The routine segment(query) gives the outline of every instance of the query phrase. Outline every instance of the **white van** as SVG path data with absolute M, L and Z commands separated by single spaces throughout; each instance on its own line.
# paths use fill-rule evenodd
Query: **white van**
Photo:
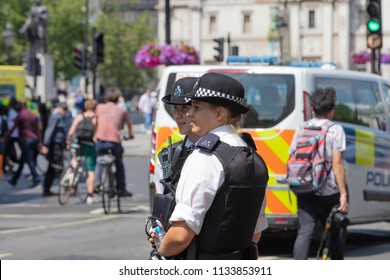
M 245 116 L 244 131 L 251 134 L 257 146 L 257 151 L 264 159 L 269 169 L 270 178 L 266 194 L 267 203 L 266 212 L 270 229 L 297 229 L 297 211 L 296 198 L 287 185 L 279 184 L 275 179 L 286 176 L 286 164 L 289 156 L 288 151 L 295 129 L 304 121 L 312 117 L 310 107 L 309 94 L 319 87 L 334 87 L 337 95 L 337 106 L 334 120 L 343 125 L 347 138 L 347 149 L 344 155 L 347 181 L 350 193 L 350 211 L 348 215 L 352 224 L 380 221 L 390 221 L 390 86 L 388 81 L 379 76 L 360 72 L 283 66 L 254 66 L 250 65 L 236 66 L 199 66 L 171 66 L 164 69 L 160 82 L 159 101 L 155 116 L 152 150 L 156 152 L 151 159 L 150 170 L 150 185 L 152 194 L 154 190 L 153 177 L 155 154 L 168 144 L 167 140 L 170 135 L 174 142 L 182 138 L 172 117 L 172 107 L 161 102 L 163 96 L 170 93 L 173 85 L 176 80 L 186 76 L 199 76 L 208 71 L 222 72 L 237 79 L 244 85 L 246 102 L 251 109 Z

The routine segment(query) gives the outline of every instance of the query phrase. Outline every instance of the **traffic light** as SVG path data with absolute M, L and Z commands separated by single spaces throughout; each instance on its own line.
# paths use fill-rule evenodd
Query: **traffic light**
M 86 57 L 86 53 L 84 48 L 79 47 L 75 47 L 77 48 L 74 48 L 74 65 L 77 69 L 84 70 L 87 68 L 86 65 L 86 61 L 87 61 Z
M 367 16 L 367 47 L 371 49 L 380 49 L 382 46 L 382 42 L 381 9 L 381 0 L 369 0 L 369 1 L 366 8 Z
M 93 61 L 95 66 L 100 63 L 104 63 L 104 33 L 95 31 L 93 34 L 93 56 L 94 54 Z
M 219 62 L 222 62 L 224 59 L 224 43 L 225 39 L 223 37 L 219 38 L 213 39 L 217 44 L 217 46 L 213 48 L 217 51 L 217 55 L 214 56 L 215 60 Z

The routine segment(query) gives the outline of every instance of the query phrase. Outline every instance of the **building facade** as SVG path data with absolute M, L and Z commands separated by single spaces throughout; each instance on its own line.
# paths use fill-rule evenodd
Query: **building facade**
M 170 20 L 171 43 L 185 42 L 193 45 L 200 51 L 202 63 L 215 63 L 214 59 L 216 43 L 214 39 L 224 37 L 225 41 L 225 60 L 232 46 L 235 46 L 241 56 L 279 56 L 283 62 L 294 60 L 335 62 L 342 69 L 358 69 L 358 65 L 353 65 L 350 60 L 350 52 L 366 50 L 366 0 L 222 0 L 170 0 L 171 13 Z M 390 21 L 384 21 L 385 16 L 390 10 L 390 1 L 382 1 L 382 21 L 383 43 L 382 52 L 390 53 Z M 164 43 L 166 31 L 165 20 L 165 6 L 166 0 L 159 0 L 156 7 L 158 15 L 158 34 L 159 42 Z M 360 70 L 364 70 L 364 66 L 359 65 Z M 388 71 L 383 66 L 383 74 Z M 371 68 L 367 64 L 365 68 Z

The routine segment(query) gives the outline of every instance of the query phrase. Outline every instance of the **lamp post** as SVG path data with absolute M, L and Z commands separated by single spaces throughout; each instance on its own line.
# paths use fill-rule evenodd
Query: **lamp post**
M 10 23 L 7 23 L 5 27 L 5 29 L 2 35 L 3 35 L 4 40 L 7 54 L 7 59 L 10 65 L 11 63 L 11 51 L 13 46 L 13 42 L 15 37 L 12 26 Z

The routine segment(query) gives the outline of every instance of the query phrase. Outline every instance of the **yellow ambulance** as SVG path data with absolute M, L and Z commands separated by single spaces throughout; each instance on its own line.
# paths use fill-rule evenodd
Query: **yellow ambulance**
M 25 90 L 26 84 L 26 75 L 25 70 L 23 66 L 11 66 L 5 65 L 7 66 L 0 66 L 0 105 L 8 105 L 9 101 L 11 97 L 15 97 L 18 99 L 23 98 Z
M 26 97 L 25 94 L 27 82 L 26 81 L 26 74 L 24 66 L 16 66 L 6 65 L 4 66 L 0 65 L 0 105 L 7 106 L 11 97 L 14 97 L 19 100 Z M 28 108 L 37 115 L 39 115 L 38 107 L 36 102 L 29 100 L 27 103 Z

